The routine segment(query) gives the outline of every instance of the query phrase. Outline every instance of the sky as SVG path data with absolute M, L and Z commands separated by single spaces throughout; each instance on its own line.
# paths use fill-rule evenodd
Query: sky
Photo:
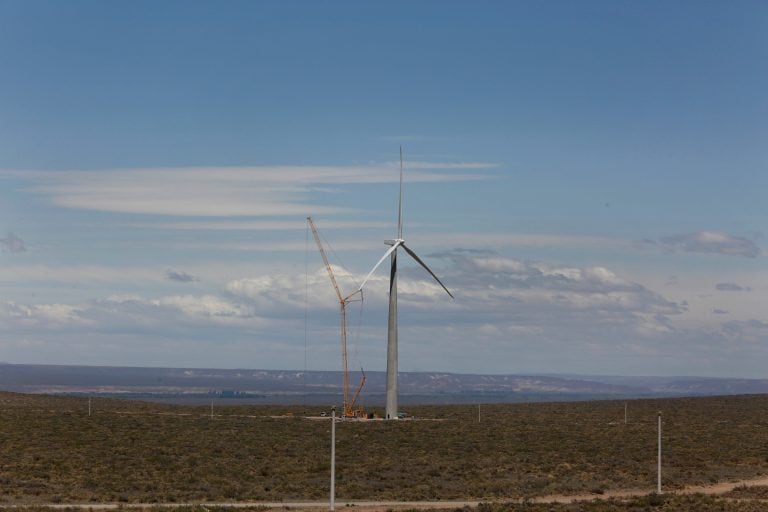
M 761 1 L 386 1 L 84 1 L 0 0 L 0 360 L 11 363 L 326 370 L 341 369 L 338 302 L 305 219 L 314 218 L 344 294 L 352 293 L 397 234 L 399 151 L 404 155 L 404 238 L 456 296 L 452 300 L 408 255 L 400 254 L 400 370 L 502 374 L 685 375 L 768 378 L 768 200 L 768 4 Z M 382 267 L 365 286 L 363 301 L 349 304 L 350 367 L 385 370 L 388 271 Z

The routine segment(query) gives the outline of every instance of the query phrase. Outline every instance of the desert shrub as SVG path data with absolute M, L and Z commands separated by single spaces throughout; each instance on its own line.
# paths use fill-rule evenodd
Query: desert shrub
M 424 420 L 395 422 L 340 422 L 337 426 L 337 496 L 339 500 L 500 499 L 563 493 L 573 494 L 607 492 L 618 488 L 654 489 L 656 474 L 656 410 L 664 410 L 664 489 L 764 474 L 768 469 L 768 430 L 762 412 L 768 404 L 765 396 L 630 401 L 630 424 L 623 425 L 623 402 L 484 405 L 482 422 L 478 424 L 475 406 L 412 406 L 408 411 Z M 110 501 L 139 502 L 186 501 L 317 500 L 327 496 L 330 465 L 330 421 L 301 418 L 302 407 L 221 406 L 212 420 L 207 409 L 102 399 L 95 400 L 93 417 L 88 417 L 86 399 L 0 393 L 0 496 L 7 503 L 91 502 Z

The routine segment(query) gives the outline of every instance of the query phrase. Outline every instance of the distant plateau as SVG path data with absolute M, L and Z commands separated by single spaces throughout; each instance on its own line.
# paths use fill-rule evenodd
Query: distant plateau
M 225 403 L 330 405 L 341 402 L 342 372 L 328 371 L 289 371 L 246 369 L 212 369 L 0 364 L 0 391 L 58 395 L 119 397 L 169 403 L 205 403 L 215 400 Z M 497 403 L 696 396 L 706 396 L 768 393 L 768 379 L 740 379 L 692 377 L 597 376 L 589 375 L 486 375 L 437 372 L 401 372 L 400 377 L 400 397 L 403 404 Z M 380 405 L 384 403 L 385 385 L 385 372 L 366 372 L 367 379 L 361 397 L 365 405 Z

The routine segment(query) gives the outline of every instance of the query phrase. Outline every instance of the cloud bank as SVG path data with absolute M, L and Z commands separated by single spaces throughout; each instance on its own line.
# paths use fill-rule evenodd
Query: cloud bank
M 426 325 L 435 322 L 445 325 L 447 317 L 458 325 L 481 327 L 488 330 L 493 325 L 506 325 L 538 332 L 564 330 L 572 334 L 592 330 L 595 325 L 611 325 L 641 333 L 669 328 L 664 318 L 685 311 L 683 307 L 640 285 L 622 278 L 605 267 L 567 267 L 540 262 L 516 260 L 481 251 L 456 251 L 429 258 L 434 269 L 458 297 L 451 301 L 437 283 L 419 267 L 403 263 L 399 285 L 402 314 L 412 316 L 411 322 Z M 30 326 L 37 320 L 97 324 L 104 322 L 130 326 L 132 320 L 141 317 L 163 323 L 175 319 L 223 321 L 248 318 L 300 318 L 306 306 L 316 311 L 336 312 L 339 304 L 323 267 L 308 275 L 271 274 L 230 280 L 217 294 L 191 295 L 170 295 L 153 298 L 136 295 L 115 295 L 105 299 L 77 305 L 44 305 L 28 306 L 6 303 L 3 315 L 7 323 L 22 320 Z M 388 284 L 388 272 L 382 271 L 373 276 L 366 285 L 365 298 L 367 306 L 384 315 Z M 334 270 L 343 292 L 353 292 L 364 274 L 354 275 L 335 265 Z M 166 279 L 186 283 L 194 281 L 196 277 L 183 272 L 168 270 Z
M 478 371 L 585 371 L 609 373 L 622 363 L 626 371 L 656 368 L 654 361 L 666 361 L 668 372 L 679 372 L 694 365 L 702 373 L 715 373 L 724 358 L 743 357 L 745 361 L 755 360 L 768 334 L 766 318 L 743 318 L 717 306 L 707 309 L 710 324 L 697 326 L 684 319 L 690 315 L 686 302 L 673 300 L 604 266 L 575 266 L 506 257 L 487 250 L 457 250 L 426 256 L 427 262 L 457 297 L 453 300 L 419 267 L 404 258 L 399 281 L 399 308 L 404 370 L 423 369 Z M 323 353 L 312 360 L 315 369 L 335 369 L 338 364 L 338 301 L 322 265 L 309 274 L 266 273 L 229 279 L 203 293 L 121 294 L 75 304 L 57 303 L 23 304 L 16 302 L 0 302 L 0 331 L 5 339 L 34 341 L 34 345 L 17 344 L 11 354 L 49 353 L 46 347 L 58 346 L 61 353 L 86 350 L 93 357 L 103 353 L 102 363 L 109 363 L 109 346 L 123 357 L 145 358 L 155 364 L 177 364 L 177 353 L 191 354 L 194 346 L 203 354 L 215 354 L 219 365 L 298 369 L 302 365 L 305 335 L 305 313 L 310 318 Z M 366 286 L 364 308 L 349 310 L 350 327 L 362 318 L 361 351 L 368 353 L 365 368 L 383 369 L 388 276 L 385 270 L 374 275 Z M 351 292 L 364 275 L 333 267 L 343 292 Z M 189 273 L 170 271 L 179 275 L 184 283 Z

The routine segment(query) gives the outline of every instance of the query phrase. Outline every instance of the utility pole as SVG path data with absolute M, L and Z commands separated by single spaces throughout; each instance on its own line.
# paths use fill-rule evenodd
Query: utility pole
M 657 481 L 657 494 L 662 494 L 662 415 L 660 410 L 658 413 L 658 455 L 657 470 L 658 474 Z
M 332 422 L 331 435 L 331 465 L 330 488 L 330 510 L 333 511 L 335 510 L 335 434 L 336 414 L 336 410 L 335 406 L 331 408 L 332 414 L 331 418 Z

